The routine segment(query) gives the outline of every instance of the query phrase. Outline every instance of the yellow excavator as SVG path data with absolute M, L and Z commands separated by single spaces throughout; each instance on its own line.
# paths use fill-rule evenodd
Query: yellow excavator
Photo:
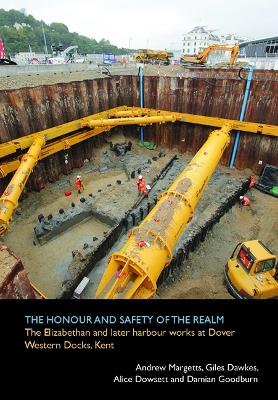
M 231 257 L 225 267 L 224 273 L 225 279 L 228 289 L 232 296 L 238 299 L 263 299 L 278 298 L 278 282 L 277 257 L 269 250 L 265 244 L 258 240 L 254 240 L 241 243 L 237 245 Z
M 133 60 L 137 62 L 153 64 L 158 64 L 169 65 L 171 57 L 173 57 L 173 53 L 172 52 L 156 50 L 142 49 L 143 50 L 139 50 L 139 52 L 134 54 L 133 56 Z
M 208 58 L 208 57 L 211 53 L 231 51 L 230 61 L 229 59 L 229 65 L 234 65 L 237 59 L 237 58 L 239 51 L 239 46 L 237 45 L 231 46 L 233 47 L 223 44 L 221 45 L 212 45 L 204 49 L 203 51 L 199 52 L 199 53 L 197 57 L 182 55 L 180 59 L 180 61 L 181 65 L 186 66 L 205 66 L 207 62 Z

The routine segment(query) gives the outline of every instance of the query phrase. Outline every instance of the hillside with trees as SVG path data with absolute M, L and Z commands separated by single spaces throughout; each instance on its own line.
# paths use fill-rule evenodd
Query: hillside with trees
M 44 31 L 49 54 L 51 51 L 51 44 L 55 43 L 56 45 L 61 44 L 64 49 L 73 45 L 77 45 L 80 54 L 97 53 L 127 54 L 129 50 L 112 45 L 107 39 L 101 39 L 98 43 L 95 39 L 80 35 L 75 32 L 70 32 L 66 25 L 58 22 L 54 22 L 49 25 L 42 21 L 38 21 L 32 16 L 16 10 L 5 11 L 4 9 L 0 9 L 0 36 L 4 43 L 6 55 L 13 55 L 19 52 L 28 52 L 31 48 L 33 52 L 44 53 L 45 48 L 43 31 Z

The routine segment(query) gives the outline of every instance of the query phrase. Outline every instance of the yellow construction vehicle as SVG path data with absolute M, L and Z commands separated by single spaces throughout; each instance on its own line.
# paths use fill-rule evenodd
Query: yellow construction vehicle
M 172 52 L 156 50 L 142 49 L 143 50 L 139 50 L 139 52 L 134 54 L 133 56 L 133 60 L 137 62 L 153 64 L 158 64 L 169 65 L 170 63 L 170 58 L 174 56 Z
M 235 298 L 242 299 L 261 299 L 278 298 L 278 283 L 277 258 L 260 240 L 254 240 L 241 243 L 237 245 L 231 257 L 225 267 L 224 274 L 226 283 L 229 291 Z
M 189 56 L 183 55 L 181 56 L 180 61 L 181 65 L 188 66 L 205 66 L 207 62 L 208 58 L 208 56 L 212 53 L 220 52 L 224 52 L 228 51 L 231 52 L 230 60 L 229 61 L 229 65 L 234 65 L 237 59 L 237 58 L 239 51 L 239 46 L 237 45 L 231 46 L 233 47 L 223 44 L 221 45 L 212 45 L 204 49 L 203 51 L 199 52 L 198 56 L 196 57 Z

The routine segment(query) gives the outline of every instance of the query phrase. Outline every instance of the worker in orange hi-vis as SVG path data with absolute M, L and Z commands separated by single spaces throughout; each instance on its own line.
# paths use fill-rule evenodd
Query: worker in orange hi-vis
M 80 195 L 81 192 L 81 188 L 83 190 L 85 189 L 82 179 L 80 175 L 77 175 L 75 179 L 75 185 L 76 189 Z
M 251 203 L 248 197 L 246 196 L 240 196 L 240 198 L 239 198 L 242 205 L 246 206 L 250 206 Z
M 256 182 L 255 181 L 254 176 L 250 176 L 250 182 L 248 188 L 249 189 L 250 189 L 255 186 Z
M 126 68 L 127 64 L 127 59 L 124 55 L 122 58 L 122 63 L 125 68 Z
M 148 196 L 148 195 L 145 179 L 141 176 L 143 175 L 139 175 L 137 181 L 137 186 L 139 194 L 139 196 L 142 192 L 144 195 L 144 196 Z

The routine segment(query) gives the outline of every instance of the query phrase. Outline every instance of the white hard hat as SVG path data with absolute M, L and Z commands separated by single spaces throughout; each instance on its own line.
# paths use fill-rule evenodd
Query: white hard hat
M 138 179 L 142 179 L 143 178 L 141 174 L 138 176 Z
M 240 196 L 239 199 L 242 200 L 243 198 L 243 196 Z
M 78 177 L 76 178 L 81 179 L 81 176 L 79 175 L 76 176 Z

